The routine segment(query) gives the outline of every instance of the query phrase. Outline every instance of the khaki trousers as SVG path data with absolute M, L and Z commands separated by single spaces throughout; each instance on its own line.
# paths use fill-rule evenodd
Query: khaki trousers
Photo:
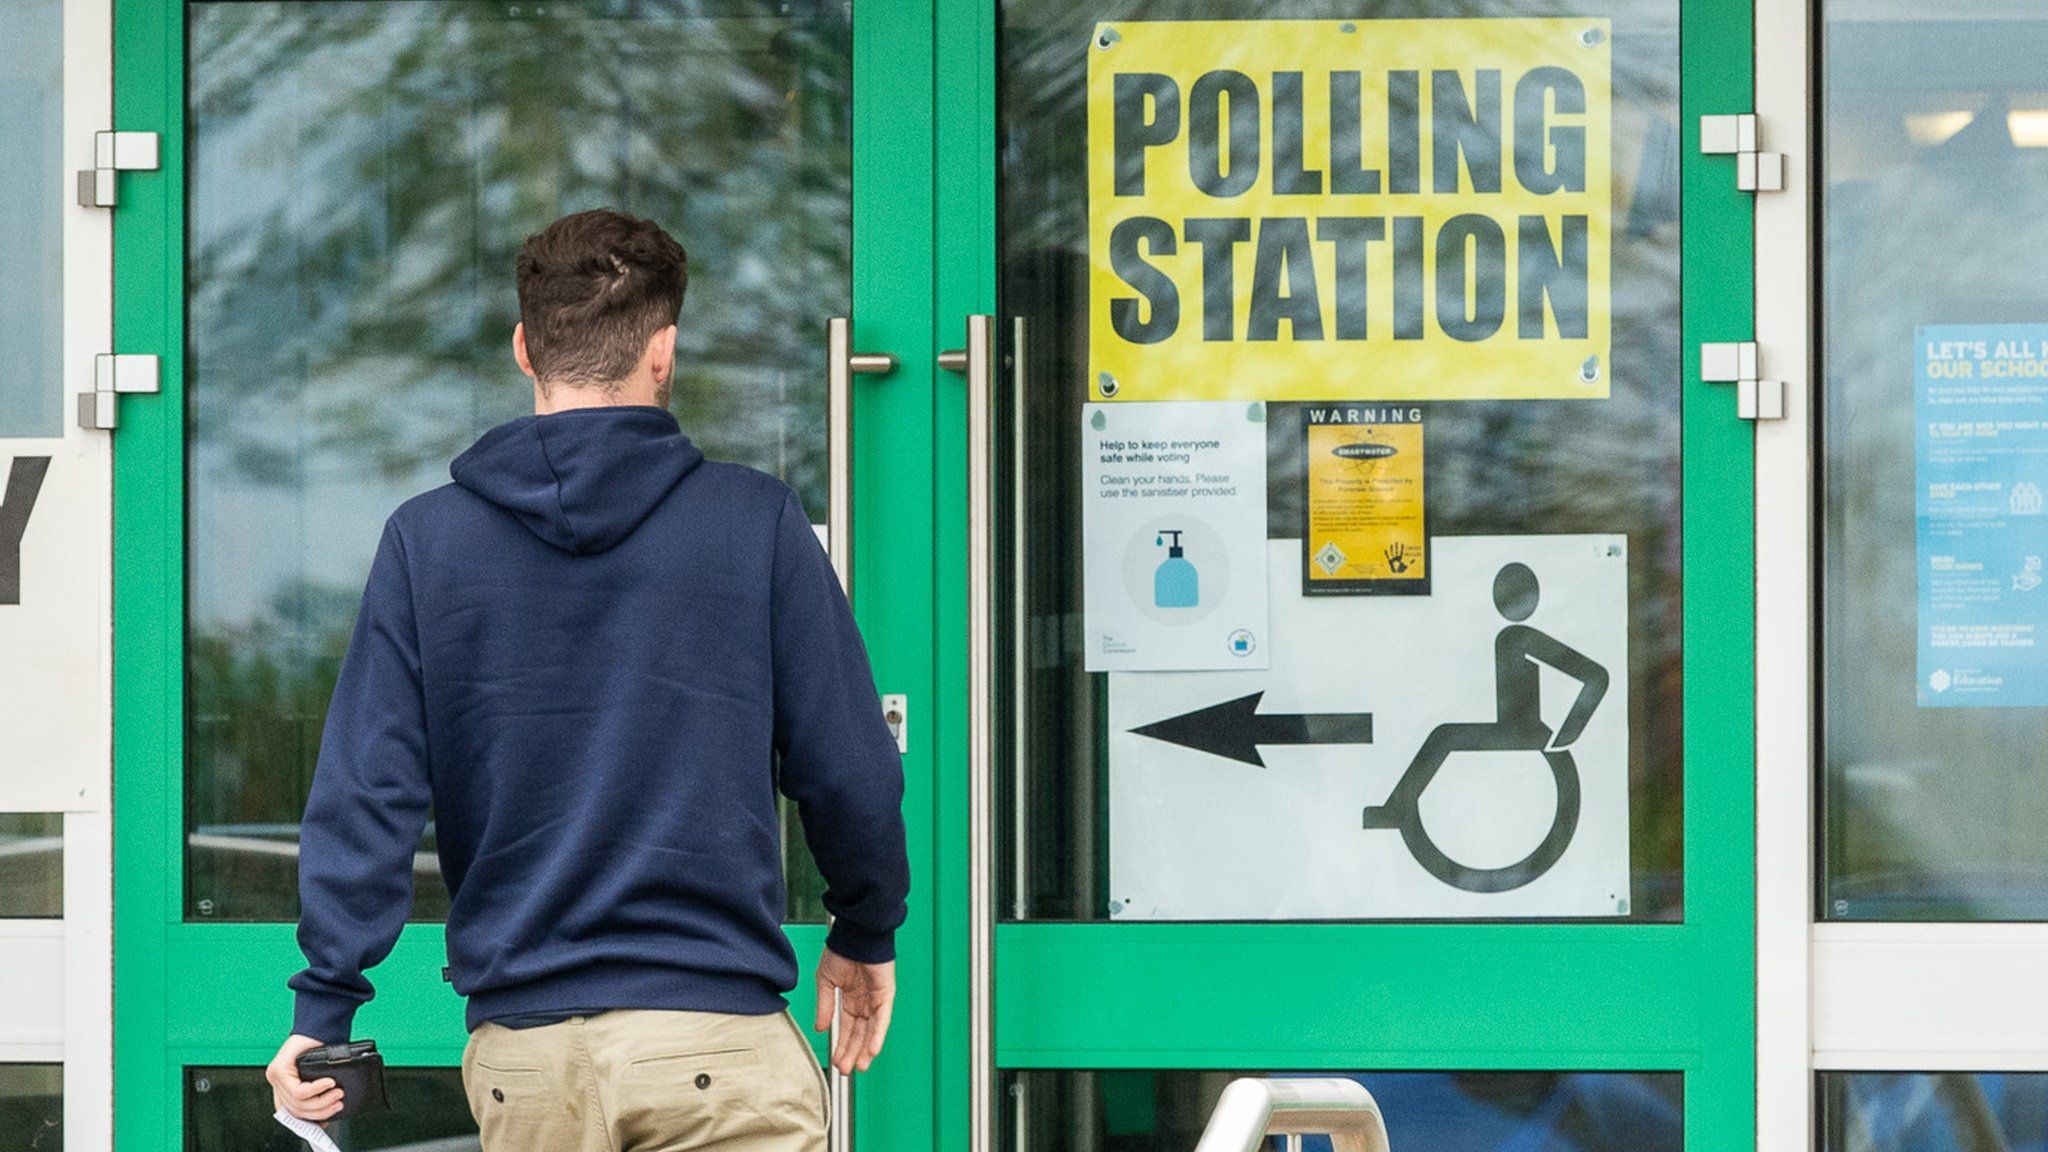
M 534 1028 L 514 1029 L 486 1021 L 471 1033 L 461 1064 L 466 1096 L 481 1133 L 484 1152 L 822 1152 L 826 1145 L 828 1097 L 824 1075 L 800 1029 L 787 1012 L 758 1016 L 658 1010 L 615 1010 Z

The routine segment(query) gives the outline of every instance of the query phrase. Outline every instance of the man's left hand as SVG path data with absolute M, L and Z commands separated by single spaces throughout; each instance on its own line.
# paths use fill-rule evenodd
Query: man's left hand
M 343 1092 L 332 1078 L 322 1078 L 309 1082 L 301 1081 L 295 1060 L 301 1053 L 322 1046 L 321 1041 L 302 1035 L 295 1034 L 288 1037 L 267 1067 L 265 1074 L 273 1089 L 273 1102 L 276 1107 L 302 1119 L 323 1123 L 341 1112 Z

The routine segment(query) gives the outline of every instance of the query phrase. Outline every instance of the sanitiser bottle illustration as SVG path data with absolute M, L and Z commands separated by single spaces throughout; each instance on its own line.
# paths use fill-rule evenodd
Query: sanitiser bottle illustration
M 1172 537 L 1167 558 L 1156 569 L 1154 579 L 1154 598 L 1156 606 L 1162 608 L 1193 608 L 1199 603 L 1199 574 L 1195 566 L 1186 559 L 1181 541 L 1182 530 L 1164 529 L 1159 534 L 1155 544 L 1165 544 L 1165 537 Z

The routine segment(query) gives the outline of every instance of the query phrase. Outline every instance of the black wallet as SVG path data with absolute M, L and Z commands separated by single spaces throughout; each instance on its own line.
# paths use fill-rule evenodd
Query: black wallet
M 375 1108 L 390 1108 L 386 1092 L 383 1059 L 372 1040 L 362 1040 L 310 1049 L 298 1055 L 296 1062 L 300 1079 L 307 1082 L 331 1077 L 343 1091 L 342 1108 L 337 1117 L 355 1114 Z

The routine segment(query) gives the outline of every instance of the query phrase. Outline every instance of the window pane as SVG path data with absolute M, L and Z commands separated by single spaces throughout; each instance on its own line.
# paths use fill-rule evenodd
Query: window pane
M 356 1152 L 385 1150 L 415 1152 L 477 1152 L 481 1147 L 461 1082 L 459 1067 L 386 1067 L 386 1088 L 392 1107 L 334 1121 L 327 1130 L 340 1147 Z M 190 1067 L 185 1074 L 186 1152 L 302 1152 L 305 1145 L 274 1120 L 271 1090 L 260 1067 Z
M 59 813 L 0 814 L 0 918 L 55 918 L 63 916 L 63 816 Z
M 0 0 L 0 26 L 8 30 L 9 51 L 0 55 L 0 136 L 0 202 L 9 206 L 0 216 L 0 438 L 57 436 L 63 433 L 61 362 L 62 309 L 62 218 L 70 183 L 63 174 L 62 0 Z
M 1432 1072 L 1424 1073 L 1289 1073 L 1293 1075 L 1354 1078 L 1371 1092 L 1386 1124 L 1391 1148 L 1441 1152 L 1519 1152 L 1536 1149 L 1582 1152 L 1680 1152 L 1684 1148 L 1683 1075 L 1676 1073 L 1526 1072 Z M 1182 1152 L 1196 1145 L 1224 1087 L 1239 1076 L 1266 1076 L 1264 1072 L 1118 1071 L 1033 1071 L 1010 1074 L 1012 1111 L 1005 1145 L 1013 1152 Z M 1305 1136 L 1302 1152 L 1330 1152 L 1327 1136 Z M 1265 1147 L 1281 1152 L 1281 1139 L 1274 1136 Z
M 1889 1073 L 1826 1073 L 1821 1076 L 1822 1152 L 2032 1152 L 2048 1147 L 2048 1073 Z
M 690 251 L 692 279 L 682 318 L 675 409 L 684 429 L 711 455 L 775 472 L 800 491 L 815 521 L 825 515 L 824 319 L 846 312 L 850 289 L 850 28 L 843 3 L 728 0 L 617 5 L 597 0 L 514 6 L 476 1 L 301 2 L 196 2 L 188 7 L 188 915 L 221 920 L 294 917 L 296 838 L 329 698 L 382 521 L 404 498 L 446 482 L 448 461 L 489 426 L 530 411 L 530 387 L 511 362 L 514 253 L 523 238 L 565 212 L 607 205 L 662 221 Z M 416 918 L 446 915 L 428 836 L 416 872 Z M 795 902 L 793 914 L 822 918 L 812 903 Z
M 61 1149 L 63 1145 L 63 1070 L 60 1064 L 0 1064 L 0 1146 L 12 1149 Z
M 2048 30 L 2048 14 L 1950 1 L 1906 6 L 1869 0 L 1827 0 L 1824 33 L 1823 587 L 1824 916 L 1854 920 L 2034 920 L 2048 917 L 2048 797 L 2034 771 L 2048 732 L 2048 594 L 2042 590 L 2041 493 L 2048 470 L 2048 223 L 2048 105 L 2034 46 Z
M 1008 559 L 998 562 L 1013 603 L 1003 699 L 1009 724 L 1004 911 L 1041 919 L 1682 919 L 1683 743 L 1678 0 L 1520 0 L 1237 3 L 1233 0 L 1004 0 L 999 45 L 1000 301 L 1019 393 L 998 399 L 1007 463 Z M 1604 398 L 1434 400 L 1418 407 L 1419 431 L 1386 420 L 1381 452 L 1411 452 L 1427 583 L 1390 595 L 1416 544 L 1370 548 L 1367 578 L 1322 581 L 1361 560 L 1307 539 L 1343 519 L 1343 500 L 1316 495 L 1359 481 L 1328 405 L 1282 397 L 1253 410 L 1242 399 L 1269 385 L 1190 357 L 1179 396 L 1228 400 L 1265 428 L 1242 471 L 1265 495 L 1206 530 L 1169 517 L 1091 539 L 1109 437 L 1202 438 L 1145 428 L 1171 405 L 1145 403 L 1092 361 L 1111 302 L 1132 303 L 1135 279 L 1118 283 L 1105 182 L 1123 170 L 1089 96 L 1092 62 L 1125 54 L 1153 22 L 1256 20 L 1176 59 L 1179 99 L 1193 109 L 1204 68 L 1261 86 L 1293 75 L 1326 121 L 1309 121 L 1310 190 L 1283 196 L 1255 176 L 1256 209 L 1227 196 L 1132 201 L 1128 213 L 1160 212 L 1177 278 L 1178 324 L 1203 340 L 1263 341 L 1208 263 L 1233 268 L 1239 297 L 1258 276 L 1256 234 L 1206 241 L 1192 229 L 1330 221 L 1366 229 L 1363 340 L 1391 324 L 1383 299 L 1395 238 L 1420 211 L 1479 212 L 1486 197 L 1377 195 L 1401 109 L 1458 103 L 1445 89 L 1404 103 L 1387 57 L 1405 37 L 1430 36 L 1436 65 L 1399 65 L 1432 85 L 1518 83 L 1472 61 L 1507 34 L 1496 19 L 1577 18 L 1567 57 L 1612 83 L 1606 114 L 1587 117 L 1592 167 L 1610 173 L 1605 200 L 1571 209 L 1607 223 L 1611 339 L 1603 354 L 1569 368 L 1607 389 Z M 1086 622 L 1105 603 L 1143 629 L 1260 576 L 1272 629 L 1229 651 L 1270 661 L 1272 674 L 1146 667 L 1094 672 L 1112 643 Z M 1595 667 L 1522 683 L 1495 645 L 1516 639 L 1492 586 L 1539 546 L 1567 550 L 1539 581 L 1543 606 L 1528 624 Z M 1369 370 L 1377 345 L 1341 377 L 1296 328 L 1272 379 L 1356 387 L 1337 411 L 1387 411 L 1383 401 L 1469 386 L 1485 394 L 1488 379 Z M 1178 132 L 1151 174 L 1188 181 L 1196 130 L 1217 134 L 1214 93 L 1205 113 L 1116 122 L 1115 131 Z M 1321 192 L 1343 82 L 1371 171 L 1344 195 Z M 1296 73 L 1266 57 L 1232 57 L 1242 42 L 1286 22 L 1358 45 L 1304 50 Z M 1535 713 L 1563 741 L 1574 699 L 1596 701 L 1582 739 L 1566 756 L 1502 725 L 1510 708 Z M 1396 780 L 1425 779 L 1417 822 L 1444 860 L 1416 845 L 1401 815 Z M 1341 338 L 1339 272 L 1321 271 L 1323 336 Z M 1376 31 L 1387 20 L 1473 18 L 1458 32 Z M 1167 52 L 1110 68 L 1142 83 Z M 1243 128 L 1282 120 L 1278 86 Z M 1341 262 L 1329 234 L 1298 250 Z M 1087 587 L 1094 552 L 1117 578 Z M 1218 536 L 1249 535 L 1240 565 Z

